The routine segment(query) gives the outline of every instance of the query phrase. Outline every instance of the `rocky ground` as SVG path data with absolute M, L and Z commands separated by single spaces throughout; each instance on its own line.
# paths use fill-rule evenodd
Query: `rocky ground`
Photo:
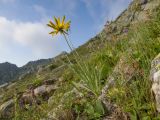
M 81 55 L 83 60 L 89 63 L 93 68 L 97 69 L 101 64 L 104 66 L 101 73 L 101 90 L 97 98 L 90 92 L 85 91 L 83 88 L 79 88 L 73 84 L 73 81 L 77 83 L 83 84 L 81 78 L 70 70 L 69 64 L 66 57 L 66 54 L 71 61 L 76 67 L 76 62 L 73 56 L 74 50 L 71 54 L 64 53 L 61 55 L 46 62 L 42 62 L 42 66 L 40 61 L 28 64 L 27 70 L 34 69 L 33 72 L 26 72 L 23 74 L 16 80 L 7 84 L 2 85 L 0 88 L 0 103 L 1 119 L 32 120 L 77 120 L 121 120 L 149 120 L 153 119 L 157 120 L 160 119 L 159 115 L 160 109 L 160 94 L 159 96 L 160 89 L 159 85 L 160 77 L 160 54 L 160 15 L 159 17 L 160 9 L 160 0 L 134 0 L 124 12 L 114 21 L 108 21 L 102 31 L 97 35 L 85 44 L 75 50 Z M 32 67 L 36 65 L 36 69 Z

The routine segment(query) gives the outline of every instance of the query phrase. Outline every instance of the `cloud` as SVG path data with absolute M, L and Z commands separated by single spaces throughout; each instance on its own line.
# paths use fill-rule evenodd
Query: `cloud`
M 31 2 L 32 0 L 25 1 L 15 0 L 0 0 L 1 9 L 0 15 L 0 62 L 8 61 L 13 63 L 17 63 L 20 66 L 31 60 L 34 60 L 42 58 L 47 58 L 52 57 L 56 55 L 67 48 L 68 48 L 62 38 L 58 37 L 59 38 L 53 38 L 47 34 L 51 30 L 46 27 L 46 23 L 47 23 L 50 17 L 50 20 L 52 16 L 61 16 L 65 15 L 74 22 L 72 24 L 75 29 L 71 34 L 74 33 L 72 38 L 76 41 L 75 39 L 80 39 L 80 42 L 75 42 L 76 46 L 80 45 L 84 41 L 88 39 L 92 33 L 96 33 L 100 31 L 107 20 L 115 19 L 119 14 L 128 4 L 130 0 L 56 0 L 50 1 L 52 0 L 43 1 L 43 0 L 36 2 Z M 82 9 L 86 11 L 86 13 L 81 15 L 81 10 L 85 5 L 87 9 Z M 83 25 L 88 30 L 81 31 Z M 4 3 L 12 3 L 12 5 L 6 5 L 5 7 Z M 83 19 L 86 19 L 86 22 L 83 22 Z M 77 18 L 81 18 L 78 21 Z M 31 22 L 25 22 L 29 20 Z M 6 16 L 2 18 L 1 16 Z M 87 20 L 89 20 L 89 25 Z
M 14 18 L 13 19 L 8 16 L 9 17 L 4 17 L 5 15 L 0 16 L 0 62 L 4 62 L 8 61 L 14 63 L 15 63 L 19 66 L 23 65 L 29 61 L 34 60 L 53 57 L 59 54 L 61 51 L 68 50 L 68 48 L 64 40 L 60 36 L 52 38 L 49 34 L 50 30 L 46 25 L 46 24 L 49 20 L 49 15 L 47 14 L 56 15 L 72 15 L 74 14 L 74 10 L 76 6 L 77 2 L 74 0 L 70 0 L 70 2 L 69 2 L 65 0 L 56 0 L 50 2 L 55 4 L 53 4 L 53 8 L 46 8 L 46 6 L 37 2 L 37 4 L 32 4 L 29 8 L 33 10 L 33 13 L 29 14 L 31 15 L 35 12 L 37 13 L 34 15 L 39 15 L 39 19 L 35 21 L 31 22 L 25 22 L 29 20 L 27 20 L 23 21 L 23 19 L 21 20 Z M 9 3 L 20 2 L 22 1 L 14 0 L 0 0 L 0 3 L 6 4 Z M 15 6 L 21 4 L 25 7 L 26 6 L 22 3 L 18 3 L 20 4 L 15 4 Z M 28 14 L 28 12 L 26 16 L 30 16 Z M 20 18 L 20 15 L 16 17 Z M 26 8 L 28 9 L 28 5 Z
M 3 62 L 8 60 L 12 62 L 16 62 L 17 64 L 17 60 L 19 60 L 19 64 L 17 65 L 21 65 L 31 60 L 35 60 L 41 58 L 45 58 L 52 57 L 58 54 L 62 51 L 62 48 L 65 48 L 63 44 L 63 41 L 61 40 L 58 41 L 59 37 L 52 40 L 53 39 L 48 33 L 49 31 L 46 25 L 39 22 L 34 23 L 30 22 L 21 22 L 13 21 L 9 20 L 4 17 L 0 17 L 0 53 L 1 57 L 3 57 L 0 62 Z M 23 59 L 23 55 L 26 56 L 25 60 Z M 13 57 L 13 55 L 17 56 L 17 58 L 15 57 Z

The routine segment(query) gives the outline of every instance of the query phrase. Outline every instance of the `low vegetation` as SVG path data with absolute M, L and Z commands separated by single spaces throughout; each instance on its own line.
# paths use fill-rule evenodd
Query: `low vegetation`
M 38 106 L 28 106 L 28 111 L 21 111 L 19 107 L 15 105 L 15 114 L 11 117 L 16 120 L 21 120 L 23 117 L 23 120 L 36 120 L 53 116 L 59 120 L 100 120 L 108 116 L 114 117 L 116 116 L 112 112 L 108 111 L 108 109 L 100 99 L 98 99 L 101 94 L 103 88 L 109 81 L 110 75 L 115 79 L 113 87 L 111 85 L 105 95 L 106 99 L 112 104 L 116 105 L 119 113 L 123 113 L 128 119 L 135 120 L 159 120 L 160 116 L 156 111 L 154 97 L 151 91 L 151 82 L 149 77 L 150 73 L 150 64 L 153 59 L 160 51 L 160 9 L 156 9 L 156 13 L 151 17 L 153 18 L 143 23 L 139 22 L 134 24 L 131 24 L 128 28 L 127 34 L 125 33 L 118 35 L 110 40 L 106 40 L 106 35 L 102 35 L 104 31 L 97 36 L 95 42 L 97 46 L 94 45 L 94 40 L 88 42 L 88 43 L 74 51 L 62 60 L 67 67 L 61 71 L 62 72 L 58 75 L 62 80 L 56 83 L 59 87 L 53 94 L 52 99 L 48 102 L 42 102 L 42 104 Z M 43 81 L 45 79 L 43 75 L 40 74 L 38 78 L 36 75 L 28 76 L 22 81 L 17 81 L 17 90 L 21 92 L 25 90 L 30 83 L 32 83 L 36 86 L 39 86 Z M 54 69 L 60 67 L 54 64 L 48 66 L 49 70 L 43 71 L 43 74 L 46 74 L 48 79 L 49 78 L 55 77 L 56 71 L 55 73 Z M 5 100 L 12 96 L 16 102 L 16 98 L 12 93 L 13 88 L 6 91 Z M 120 119 L 122 114 L 116 114 Z M 91 48 L 85 47 L 90 44 Z M 52 23 L 50 22 L 50 27 L 53 27 Z M 72 51 L 72 47 L 70 44 L 69 46 Z M 57 18 L 57 24 L 60 24 Z M 59 31 L 64 35 L 63 32 L 65 31 Z M 84 55 L 86 53 L 88 58 Z M 50 34 L 56 34 L 55 32 Z M 85 52 L 91 52 L 88 54 Z M 67 27 L 67 32 L 69 28 Z

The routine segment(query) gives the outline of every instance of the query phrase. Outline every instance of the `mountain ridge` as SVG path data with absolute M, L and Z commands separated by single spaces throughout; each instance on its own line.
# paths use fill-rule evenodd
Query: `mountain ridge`
M 52 58 L 45 59 L 41 59 L 33 61 L 30 61 L 26 64 L 21 67 L 19 67 L 15 64 L 8 62 L 0 63 L 0 85 L 3 84 L 10 82 L 11 82 L 17 79 L 21 79 L 21 76 L 26 76 L 24 75 L 30 74 L 34 72 L 38 71 L 39 68 L 44 66 L 48 64 L 50 64 L 60 57 L 66 54 L 67 54 L 67 52 L 63 52 L 58 55 Z

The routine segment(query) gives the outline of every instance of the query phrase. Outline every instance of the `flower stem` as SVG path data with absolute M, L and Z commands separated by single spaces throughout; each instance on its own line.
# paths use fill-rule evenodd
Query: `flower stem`
M 69 42 L 65 34 L 63 34 L 64 38 L 65 38 L 66 42 L 69 47 L 72 53 L 73 48 L 72 47 L 69 43 Z
M 87 76 L 84 69 L 83 69 L 82 65 L 84 65 L 86 67 L 86 71 L 87 69 L 86 65 L 83 61 L 82 63 L 82 59 L 81 59 L 79 54 L 78 54 L 76 50 L 76 54 L 73 53 L 74 58 L 76 61 L 81 70 L 85 76 Z M 70 46 L 71 40 L 69 44 L 69 40 L 68 40 L 66 35 L 64 33 L 63 35 L 64 37 L 67 43 L 67 44 L 69 47 L 71 51 L 72 52 L 74 48 L 73 49 L 73 45 L 71 45 Z M 71 62 L 67 56 L 67 58 L 69 61 L 71 65 Z M 78 58 L 78 59 L 77 60 L 77 58 Z

